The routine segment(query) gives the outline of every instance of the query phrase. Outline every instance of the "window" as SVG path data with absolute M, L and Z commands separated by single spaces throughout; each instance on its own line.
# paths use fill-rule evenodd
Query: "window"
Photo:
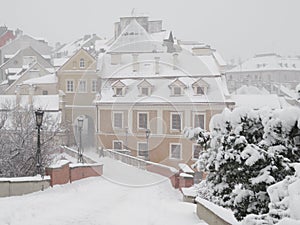
M 115 88 L 115 95 L 118 96 L 122 96 L 123 94 L 123 88 Z
M 72 80 L 67 80 L 66 83 L 66 92 L 74 92 L 74 81 Z
M 114 112 L 113 115 L 113 127 L 116 128 L 123 128 L 123 113 L 121 112 Z
M 141 89 L 141 95 L 148 96 L 149 94 L 149 88 L 145 87 L 144 87 L 142 88 Z
M 86 92 L 87 91 L 86 84 L 86 80 L 80 80 L 78 86 L 78 92 Z
M 123 146 L 123 145 L 122 141 L 116 140 L 114 140 L 113 143 L 113 149 L 116 150 L 122 150 Z
M 194 119 L 194 123 L 193 124 L 194 128 L 199 127 L 203 129 L 205 128 L 204 126 L 205 116 L 204 114 L 200 114 L 196 113 L 198 114 L 194 114 L 194 118 L 192 119 Z
M 170 144 L 170 153 L 169 155 L 170 159 L 181 159 L 181 144 Z
M 146 113 L 138 113 L 138 129 L 147 129 L 148 127 L 148 114 Z
M 79 67 L 82 68 L 86 67 L 85 66 L 85 62 L 83 58 L 81 58 L 79 63 Z
M 97 90 L 97 80 L 92 80 L 91 87 L 91 92 L 96 92 Z
M 174 95 L 181 95 L 182 94 L 181 87 L 174 87 L 173 89 Z
M 197 88 L 196 86 L 196 94 L 201 95 L 205 94 L 204 93 L 204 91 L 202 87 L 198 86 Z
M 193 145 L 193 149 L 192 153 L 193 151 L 192 159 L 195 160 L 199 158 L 200 154 L 200 153 L 202 150 L 202 146 L 197 144 L 195 144 Z
M 181 114 L 179 113 L 171 113 L 171 130 L 179 130 L 180 132 L 182 124 L 181 121 Z
M 143 157 L 145 157 L 147 159 L 149 156 L 149 152 L 147 148 L 147 143 L 141 142 L 139 142 L 138 145 L 138 156 Z
M 47 90 L 43 90 L 42 93 L 44 95 L 48 95 L 48 91 Z

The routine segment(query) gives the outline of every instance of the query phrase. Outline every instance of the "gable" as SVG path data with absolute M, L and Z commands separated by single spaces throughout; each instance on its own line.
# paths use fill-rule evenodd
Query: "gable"
M 170 87 L 179 87 L 186 88 L 187 87 L 186 84 L 185 84 L 177 78 L 177 79 L 172 82 L 169 86 Z
M 122 88 L 126 86 L 122 81 L 118 80 L 116 81 L 114 83 L 113 82 L 111 86 L 113 87 L 111 88 Z
M 89 54 L 86 50 L 82 49 L 80 49 L 68 60 L 65 63 L 58 71 L 59 72 L 65 70 L 83 70 L 81 71 L 90 70 L 96 70 L 96 61 L 94 57 Z M 85 64 L 85 67 L 83 68 L 80 67 L 80 60 L 83 59 Z
M 208 88 L 209 85 L 207 85 L 209 84 L 202 79 L 200 77 L 197 81 L 192 84 L 193 89 L 195 87 L 204 87 Z
M 145 80 L 142 80 L 138 85 L 137 84 L 138 88 L 143 87 L 152 87 L 152 86 L 148 81 L 144 79 Z

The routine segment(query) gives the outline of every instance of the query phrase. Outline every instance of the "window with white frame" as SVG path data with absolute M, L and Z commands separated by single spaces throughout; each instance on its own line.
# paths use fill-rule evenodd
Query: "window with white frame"
M 121 112 L 114 112 L 113 115 L 113 127 L 115 128 L 119 128 L 119 129 L 123 128 L 123 113 Z
M 194 128 L 199 127 L 203 129 L 205 128 L 204 123 L 205 125 L 205 116 L 204 114 L 196 113 L 194 115 L 193 122 L 194 120 L 193 126 Z
M 82 92 L 80 93 L 85 92 L 87 91 L 87 89 L 86 80 L 80 80 L 78 84 L 78 92 Z
M 147 148 L 147 143 L 143 142 L 138 142 L 138 147 L 137 145 L 138 149 L 138 155 L 139 157 L 143 157 L 148 158 L 149 154 L 149 152 Z
M 179 130 L 180 132 L 182 125 L 182 120 L 181 116 L 182 117 L 181 113 L 177 113 L 177 112 L 175 113 L 171 113 L 171 130 Z
M 182 157 L 182 153 L 181 144 L 173 143 L 171 144 L 170 145 L 170 149 L 169 158 L 172 159 L 181 159 Z
M 138 115 L 138 129 L 147 129 L 148 127 L 148 113 L 139 112 Z
M 96 92 L 97 90 L 97 80 L 92 80 L 91 87 L 91 92 Z
M 79 66 L 80 68 L 84 68 L 85 66 L 85 61 L 82 57 L 79 62 Z
M 72 80 L 66 80 L 66 92 L 74 92 L 74 81 Z
M 197 144 L 193 144 L 192 154 L 193 152 L 192 157 L 193 160 L 197 160 L 199 158 L 200 154 L 200 153 L 202 150 L 202 146 Z
M 114 140 L 113 143 L 113 149 L 116 150 L 122 150 L 123 148 L 123 142 L 119 140 Z

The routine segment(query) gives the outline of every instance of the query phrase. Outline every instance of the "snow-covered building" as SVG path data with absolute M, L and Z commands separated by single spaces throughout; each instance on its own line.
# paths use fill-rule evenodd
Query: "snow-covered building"
M 95 56 L 95 45 L 96 41 L 101 40 L 103 40 L 95 34 L 88 34 L 72 42 L 62 45 L 57 49 L 56 49 L 54 54 L 54 58 L 67 58 L 67 59 L 73 56 L 76 52 L 82 48 L 86 50 L 91 54 Z
M 251 85 L 259 87 L 263 87 L 272 93 L 277 93 L 278 89 L 278 85 L 283 85 L 289 88 L 294 88 L 300 81 L 300 57 L 283 57 L 276 54 L 272 53 L 270 54 L 258 54 L 230 70 L 226 72 L 226 78 L 228 83 L 228 87 L 230 91 L 234 91 L 243 85 Z
M 75 138 L 79 136 L 76 134 L 77 130 L 76 126 L 78 117 L 81 116 L 84 118 L 84 125 L 82 133 L 83 137 L 82 139 L 84 146 L 94 146 L 95 128 L 95 107 L 93 104 L 97 90 L 97 75 L 96 71 L 97 60 L 85 49 L 81 48 L 71 57 L 57 70 L 58 86 L 59 93 L 63 96 L 64 114 L 64 119 L 67 124 L 74 125 Z M 70 127 L 70 142 L 74 142 L 74 135 L 72 127 Z
M 52 47 L 49 46 L 47 41 L 42 38 L 34 38 L 28 35 L 23 35 L 21 31 L 19 31 L 16 38 L 10 42 L 0 48 L 0 65 L 7 61 L 9 59 L 13 57 L 18 51 L 26 48 L 31 47 L 41 55 L 45 58 L 50 60 L 51 59 Z
M 221 73 L 224 66 L 224 61 L 217 51 L 202 43 L 191 41 L 180 41 L 173 37 L 173 33 L 161 29 L 161 23 L 157 22 L 157 27 L 149 30 L 148 17 L 132 17 L 121 18 L 121 22 L 116 24 L 116 36 L 107 49 L 106 53 L 99 56 L 97 66 L 100 87 L 100 92 L 95 100 L 96 108 L 96 132 L 100 147 L 112 149 L 125 149 L 130 150 L 132 155 L 176 167 L 183 162 L 190 164 L 198 157 L 201 147 L 182 137 L 182 132 L 185 127 L 201 127 L 206 129 L 212 115 L 221 112 L 225 107 L 233 105 L 234 101 L 228 100 L 229 95 L 227 89 L 225 78 Z M 146 130 L 150 130 L 150 137 L 146 137 Z M 123 20 L 125 25 L 121 26 Z
M 8 83 L 9 83 L 13 82 L 10 80 L 16 80 L 17 77 L 25 71 L 31 66 L 36 63 L 48 70 L 50 73 L 54 73 L 54 68 L 50 62 L 50 58 L 44 57 L 40 54 L 34 49 L 30 46 L 28 47 L 19 49 L 15 54 L 8 56 L 6 56 L 5 61 L 1 66 L 0 64 L 0 78 L 3 83 L 4 80 L 4 82 L 8 81 Z
M 15 38 L 14 32 L 13 31 L 8 29 L 6 26 L 0 26 L 0 47 L 4 46 L 7 43 Z

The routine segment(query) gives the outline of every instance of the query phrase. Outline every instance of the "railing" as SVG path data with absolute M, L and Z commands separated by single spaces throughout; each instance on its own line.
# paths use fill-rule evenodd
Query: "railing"
M 142 159 L 128 155 L 126 151 L 126 153 L 122 153 L 118 151 L 109 149 L 107 149 L 103 151 L 104 155 L 104 156 L 117 160 L 118 160 L 129 165 L 136 167 L 140 169 L 146 170 L 146 169 L 148 162 Z

